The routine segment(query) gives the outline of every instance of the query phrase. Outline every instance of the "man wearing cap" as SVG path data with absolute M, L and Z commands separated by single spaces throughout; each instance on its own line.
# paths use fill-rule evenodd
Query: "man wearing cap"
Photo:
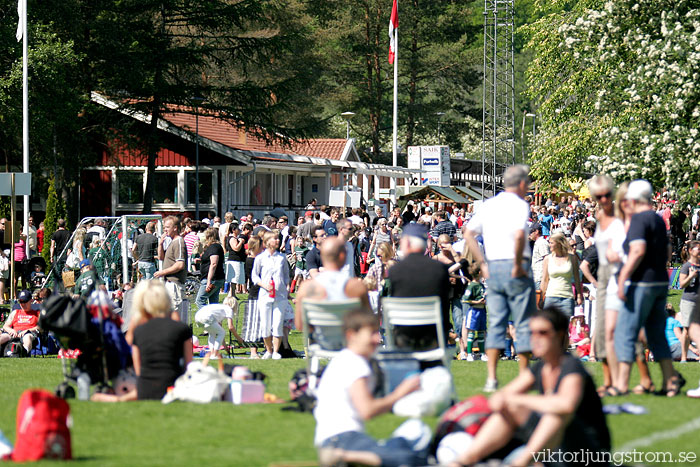
M 645 180 L 636 180 L 630 183 L 625 197 L 634 210 L 623 246 L 627 259 L 618 276 L 618 296 L 624 303 L 617 320 L 614 339 L 614 346 L 619 362 L 617 391 L 626 395 L 628 388 L 631 364 L 635 359 L 635 346 L 641 327 L 645 328 L 648 345 L 655 358 L 660 364 L 663 376 L 662 392 L 671 397 L 679 394 L 684 381 L 680 375 L 674 374 L 670 349 L 664 333 L 666 318 L 665 308 L 668 290 L 668 274 L 666 265 L 671 253 L 664 221 L 654 211 L 652 205 L 652 186 Z
M 447 267 L 443 262 L 433 260 L 424 254 L 427 246 L 428 230 L 424 225 L 412 223 L 405 226 L 400 241 L 400 248 L 404 258 L 388 270 L 388 277 L 390 285 L 389 295 L 393 297 L 423 297 L 436 296 L 440 297 L 444 332 L 446 337 L 450 328 L 450 285 Z M 432 344 L 436 336 L 430 329 L 435 327 L 413 326 L 408 326 L 397 331 L 397 344 L 404 338 L 417 348 L 426 348 Z
M 33 347 L 33 343 L 38 336 L 39 330 L 38 321 L 40 310 L 39 306 L 32 306 L 32 295 L 30 291 L 25 289 L 20 292 L 18 296 L 19 307 L 11 312 L 4 325 L 0 334 L 0 347 L 15 338 L 20 338 L 23 346 L 28 354 Z
M 86 299 L 94 291 L 97 286 L 99 281 L 90 260 L 86 258 L 80 262 L 80 267 L 81 273 L 74 288 L 74 294 Z
M 543 262 L 545 257 L 550 254 L 550 250 L 548 242 L 542 234 L 543 228 L 541 224 L 535 222 L 530 227 L 529 239 L 532 243 L 532 272 L 536 290 L 539 290 L 542 278 L 543 268 Z
M 300 225 L 297 230 L 297 235 L 306 238 L 311 238 L 311 231 L 315 225 L 314 221 L 313 223 L 314 212 L 310 210 L 306 212 L 304 217 L 305 221 L 304 224 Z
M 529 167 L 525 165 L 514 165 L 507 169 L 503 178 L 505 191 L 485 201 L 467 225 L 466 240 L 476 262 L 481 264 L 482 275 L 486 280 L 488 291 L 486 298 L 488 313 L 488 331 L 486 343 L 488 377 L 483 391 L 492 392 L 497 390 L 496 368 L 501 352 L 505 346 L 505 331 L 510 316 L 515 328 L 520 371 L 526 371 L 530 352 L 530 338 L 529 323 L 530 315 L 536 310 L 534 282 L 531 275 L 530 246 L 527 240 L 530 209 L 525 199 L 530 182 Z M 480 251 L 476 238 L 479 234 L 483 237 L 486 262 Z

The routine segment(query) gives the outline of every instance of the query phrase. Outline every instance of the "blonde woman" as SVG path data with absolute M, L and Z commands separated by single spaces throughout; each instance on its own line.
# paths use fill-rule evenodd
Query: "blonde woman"
M 172 303 L 169 295 L 162 282 L 157 280 L 143 280 L 134 289 L 133 312 L 130 328 L 127 334 L 128 340 L 132 345 L 132 357 L 135 372 L 138 378 L 136 390 L 121 396 L 105 394 L 95 394 L 91 400 L 114 402 L 134 400 L 160 400 L 180 375 L 184 373 L 186 367 L 192 360 L 192 333 L 189 327 L 183 323 L 171 319 Z
M 543 260 L 543 273 L 541 286 L 540 305 L 543 308 L 553 307 L 558 309 L 569 318 L 573 316 L 575 304 L 582 305 L 583 299 L 578 257 L 574 254 L 570 253 L 569 244 L 565 236 L 559 232 L 549 237 L 549 242 L 552 253 Z M 572 282 L 575 288 L 572 292 Z
M 377 257 L 380 261 L 375 261 L 369 269 L 367 274 L 364 280 L 368 290 L 371 306 L 375 312 L 379 312 L 380 301 L 379 298 L 382 294 L 384 283 L 387 276 L 387 272 L 395 257 L 395 251 L 390 243 L 381 243 L 377 249 Z
M 224 269 L 225 255 L 223 248 L 219 241 L 218 229 L 211 227 L 206 229 L 205 234 L 205 238 L 203 246 L 204 250 L 201 257 L 200 276 L 201 281 L 199 290 L 196 297 L 195 302 L 199 309 L 208 304 L 215 304 L 219 303 L 219 292 L 223 286 L 226 277 Z

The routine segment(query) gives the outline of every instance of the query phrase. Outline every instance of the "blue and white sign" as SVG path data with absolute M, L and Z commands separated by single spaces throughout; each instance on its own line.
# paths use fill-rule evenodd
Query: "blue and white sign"
M 413 146 L 408 148 L 408 156 L 409 168 L 420 169 L 423 171 L 420 178 L 420 186 L 449 186 L 450 182 L 450 154 L 448 146 Z

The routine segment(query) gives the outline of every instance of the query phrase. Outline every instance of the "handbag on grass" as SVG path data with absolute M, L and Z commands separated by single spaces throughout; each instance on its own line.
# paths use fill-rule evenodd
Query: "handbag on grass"
M 218 363 L 219 369 L 217 370 L 209 366 L 209 362 L 211 353 L 208 353 L 201 362 L 194 361 L 189 364 L 185 373 L 177 378 L 172 389 L 163 397 L 162 402 L 166 404 L 176 400 L 186 401 L 198 403 L 207 403 L 221 401 L 230 385 L 231 379 L 225 375 L 223 361 L 219 358 Z

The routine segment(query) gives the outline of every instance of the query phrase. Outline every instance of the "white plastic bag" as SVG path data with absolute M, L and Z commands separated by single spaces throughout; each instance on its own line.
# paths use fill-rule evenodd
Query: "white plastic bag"
M 175 381 L 174 388 L 163 397 L 162 402 L 167 404 L 175 400 L 187 401 L 198 403 L 208 403 L 222 400 L 232 379 L 227 377 L 213 368 L 202 362 L 194 361 L 188 365 L 186 372 Z
M 405 396 L 394 404 L 393 411 L 397 416 L 411 417 L 434 416 L 442 412 L 449 404 L 452 397 L 453 390 L 452 377 L 450 373 L 446 368 L 440 366 L 425 370 L 420 376 L 421 386 L 418 390 Z

